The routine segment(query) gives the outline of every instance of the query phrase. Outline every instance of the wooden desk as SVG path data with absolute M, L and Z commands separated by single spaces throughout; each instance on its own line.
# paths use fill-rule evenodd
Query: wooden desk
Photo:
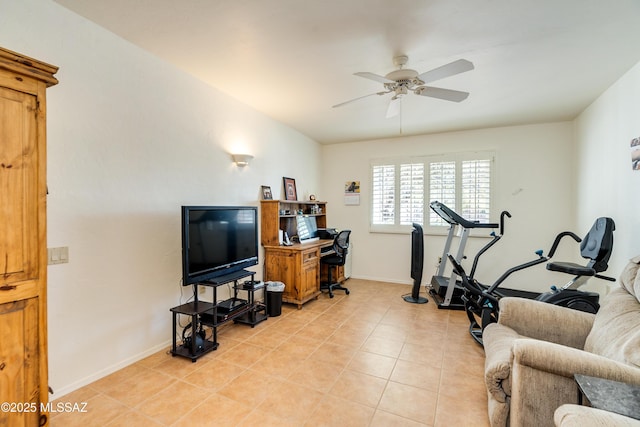
M 302 244 L 297 243 L 290 246 L 281 246 L 265 245 L 265 281 L 279 281 L 285 283 L 285 290 L 283 294 L 283 302 L 298 304 L 298 310 L 304 303 L 319 296 L 320 292 L 321 269 L 320 265 L 321 249 L 332 245 L 334 240 L 328 239 Z

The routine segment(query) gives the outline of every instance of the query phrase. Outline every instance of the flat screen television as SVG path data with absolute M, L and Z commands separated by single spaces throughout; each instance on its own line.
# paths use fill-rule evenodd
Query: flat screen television
M 229 274 L 258 264 L 258 224 L 256 207 L 200 206 L 182 206 L 182 249 L 183 285 L 189 285 Z

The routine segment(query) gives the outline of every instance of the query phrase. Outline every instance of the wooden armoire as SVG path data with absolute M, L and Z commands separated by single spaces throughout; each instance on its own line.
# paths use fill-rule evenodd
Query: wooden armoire
M 39 426 L 48 425 L 47 310 L 46 285 L 47 281 L 46 206 L 47 185 L 46 180 L 46 88 L 58 83 L 54 76 L 58 68 L 0 47 L 0 402 L 4 405 L 0 414 L 0 426 Z

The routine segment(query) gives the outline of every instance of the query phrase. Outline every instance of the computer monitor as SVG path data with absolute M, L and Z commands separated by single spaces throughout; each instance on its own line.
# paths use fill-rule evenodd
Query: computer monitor
M 297 233 L 300 243 L 307 243 L 319 240 L 317 228 L 316 216 L 311 216 L 299 215 L 296 216 L 297 228 Z

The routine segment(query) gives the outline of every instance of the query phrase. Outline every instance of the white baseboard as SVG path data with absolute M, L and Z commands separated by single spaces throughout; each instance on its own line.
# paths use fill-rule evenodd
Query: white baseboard
M 58 399 L 70 393 L 111 374 L 145 358 L 172 345 L 172 340 L 167 340 L 169 341 L 157 345 L 145 351 L 106 368 L 71 384 L 58 389 L 54 388 L 54 393 L 49 396 L 50 401 Z
M 352 275 L 349 279 L 357 279 L 374 281 L 379 282 L 391 283 L 395 284 L 412 285 L 413 283 L 412 281 L 400 280 L 391 279 L 387 278 L 374 277 L 362 276 L 356 276 Z

